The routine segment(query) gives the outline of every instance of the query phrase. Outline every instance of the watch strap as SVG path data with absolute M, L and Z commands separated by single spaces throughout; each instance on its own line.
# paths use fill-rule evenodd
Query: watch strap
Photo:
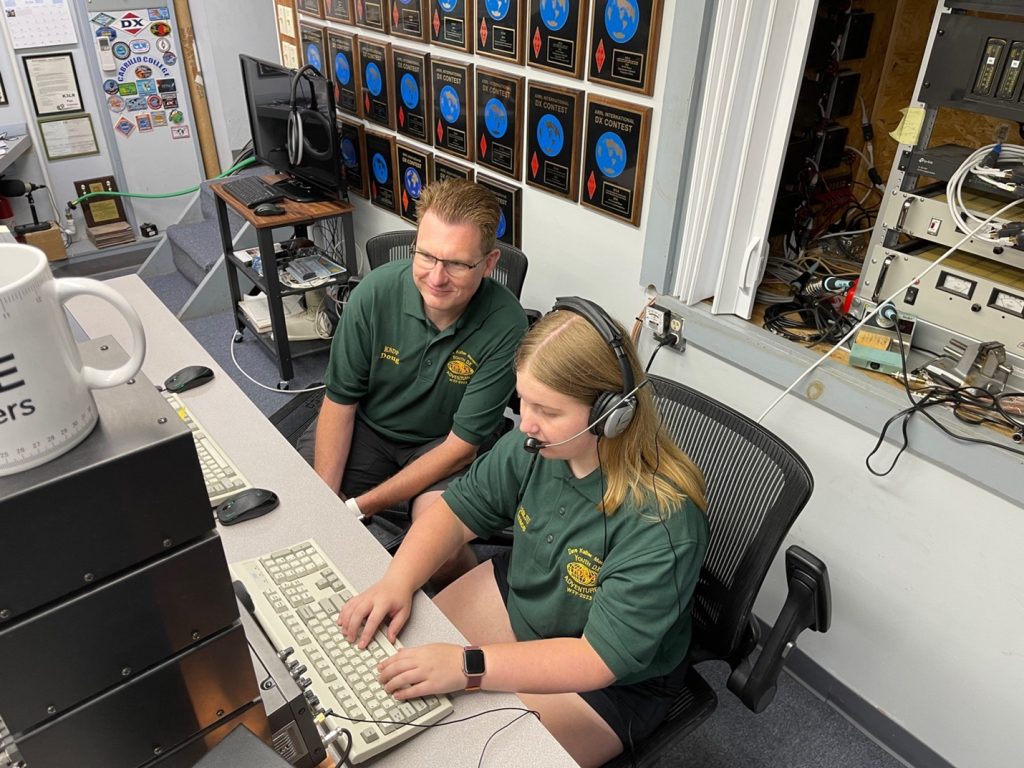
M 470 652 L 479 652 L 482 658 L 482 649 L 478 646 L 465 646 L 463 650 L 463 671 L 467 679 L 466 691 L 471 692 L 480 690 L 482 682 L 483 670 L 478 674 L 472 674 L 469 667 L 468 658 Z

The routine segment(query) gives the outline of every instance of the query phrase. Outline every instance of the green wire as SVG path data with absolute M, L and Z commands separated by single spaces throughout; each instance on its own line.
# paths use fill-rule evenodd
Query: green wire
M 168 193 L 133 193 L 117 191 L 97 191 L 87 193 L 72 201 L 70 205 L 77 205 L 86 200 L 100 196 L 133 197 L 153 199 L 168 198 L 192 193 L 200 190 L 200 184 L 186 189 Z M 238 170 L 256 163 L 256 157 L 251 157 L 237 163 L 213 179 L 219 179 L 223 178 Z

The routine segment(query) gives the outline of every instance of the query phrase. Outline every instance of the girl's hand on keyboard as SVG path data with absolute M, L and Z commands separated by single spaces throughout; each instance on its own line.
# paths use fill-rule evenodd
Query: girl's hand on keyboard
M 385 576 L 382 580 L 348 601 L 339 613 L 338 624 L 348 641 L 355 642 L 360 649 L 364 649 L 373 637 L 374 633 L 385 619 L 390 619 L 386 634 L 392 644 L 411 614 L 413 591 L 402 585 L 390 580 Z
M 417 647 L 399 649 L 395 655 L 379 663 L 380 681 L 386 691 L 399 700 L 464 690 L 468 681 L 462 669 L 463 647 L 451 644 L 431 644 Z

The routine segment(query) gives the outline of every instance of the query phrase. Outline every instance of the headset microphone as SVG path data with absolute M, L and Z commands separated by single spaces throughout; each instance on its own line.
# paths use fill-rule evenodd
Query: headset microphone
M 635 402 L 632 397 L 639 389 L 647 384 L 649 380 L 645 378 L 642 382 L 626 393 L 622 399 L 609 410 L 602 413 L 591 423 L 587 425 L 584 429 L 568 438 L 554 443 L 544 443 L 533 437 L 527 437 L 524 441 L 524 450 L 532 454 L 536 454 L 543 449 L 560 446 L 572 441 L 592 430 L 603 421 L 611 417 L 614 411 L 627 409 L 631 420 L 635 407 Z
M 559 446 L 565 444 L 574 440 L 588 432 L 592 425 L 588 425 L 587 427 L 569 438 L 555 443 L 544 443 L 533 437 L 529 437 L 525 439 L 523 448 L 529 453 L 534 454 L 539 453 L 542 449 Z

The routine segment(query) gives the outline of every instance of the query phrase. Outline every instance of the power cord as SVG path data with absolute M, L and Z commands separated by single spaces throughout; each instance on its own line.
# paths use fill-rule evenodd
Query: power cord
M 234 345 L 242 340 L 242 336 L 240 331 L 233 331 L 231 341 L 229 344 L 230 356 L 237 370 L 251 382 L 257 386 L 269 391 L 275 392 L 279 394 L 301 394 L 319 391 L 325 389 L 325 385 L 321 385 L 309 388 L 297 390 L 283 390 L 265 385 L 254 378 L 243 369 L 238 362 L 235 354 Z

